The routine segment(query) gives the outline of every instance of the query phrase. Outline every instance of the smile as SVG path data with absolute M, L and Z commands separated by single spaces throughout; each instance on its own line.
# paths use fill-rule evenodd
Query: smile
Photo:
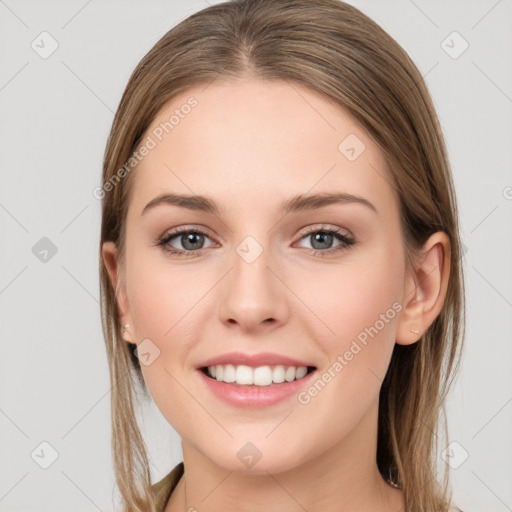
M 243 386 L 269 386 L 273 384 L 281 384 L 285 382 L 290 382 L 304 378 L 307 374 L 315 370 L 315 367 L 307 366 L 301 366 L 297 367 L 293 366 L 278 365 L 272 366 L 267 365 L 255 367 L 251 367 L 247 365 L 220 364 L 209 366 L 201 369 L 207 376 L 219 382 L 228 383 Z

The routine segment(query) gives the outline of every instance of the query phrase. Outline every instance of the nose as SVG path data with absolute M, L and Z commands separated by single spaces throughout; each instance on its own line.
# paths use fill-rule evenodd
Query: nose
M 241 329 L 246 332 L 261 330 L 274 330 L 287 321 L 289 313 L 286 290 L 283 278 L 279 274 L 269 256 L 269 251 L 265 249 L 254 261 L 245 258 L 243 252 L 235 252 L 233 260 L 233 267 L 224 280 L 221 290 L 220 314 L 222 323 L 235 324 Z

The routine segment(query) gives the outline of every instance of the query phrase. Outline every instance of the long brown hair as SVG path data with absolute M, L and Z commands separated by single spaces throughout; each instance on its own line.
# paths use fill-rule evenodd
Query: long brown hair
M 143 58 L 131 75 L 114 118 L 104 155 L 100 252 L 100 285 L 103 328 L 111 376 L 112 446 L 116 480 L 127 512 L 154 510 L 147 453 L 136 419 L 135 403 L 141 391 L 148 395 L 133 346 L 122 339 L 116 297 L 101 257 L 101 245 L 109 240 L 115 243 L 123 261 L 125 221 L 134 171 L 126 167 L 155 116 L 176 94 L 193 85 L 210 82 L 217 78 L 235 78 L 247 75 L 266 80 L 284 80 L 304 85 L 342 106 L 369 132 L 384 153 L 400 202 L 403 242 L 410 262 L 432 233 L 443 230 L 451 240 L 450 274 L 446 298 L 442 311 L 417 343 L 407 346 L 395 345 L 390 365 L 380 391 L 377 463 L 382 476 L 403 488 L 408 512 L 446 512 L 450 503 L 447 470 L 441 482 L 436 470 L 440 417 L 446 422 L 444 401 L 459 365 L 465 325 L 464 286 L 456 197 L 442 131 L 430 96 L 421 74 L 402 47 L 377 24 L 354 7 L 337 0 L 236 0 L 211 6 L 190 16 L 166 33 Z

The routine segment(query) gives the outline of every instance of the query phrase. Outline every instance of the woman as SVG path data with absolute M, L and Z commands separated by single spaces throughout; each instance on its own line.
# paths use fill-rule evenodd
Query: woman
M 114 119 L 104 158 L 102 227 L 100 244 L 102 317 L 112 382 L 113 451 L 117 481 L 126 511 L 229 510 L 333 510 L 428 511 L 452 511 L 447 476 L 436 480 L 436 455 L 447 443 L 438 446 L 437 428 L 444 401 L 458 364 L 464 328 L 464 288 L 455 193 L 441 129 L 423 78 L 403 49 L 375 23 L 353 7 L 337 0 L 249 0 L 222 3 L 195 13 L 164 35 L 137 66 L 129 81 Z M 183 459 L 162 481 L 152 485 L 145 446 L 137 425 L 134 406 L 139 386 L 151 398 L 182 439 Z

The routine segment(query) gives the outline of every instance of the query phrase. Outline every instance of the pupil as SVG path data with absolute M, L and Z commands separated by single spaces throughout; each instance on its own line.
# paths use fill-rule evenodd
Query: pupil
M 332 242 L 333 235 L 326 233 L 318 233 L 314 235 L 313 234 L 314 239 L 312 244 L 314 248 L 318 249 L 319 248 L 329 248 L 329 246 Z M 316 242 L 319 241 L 321 245 L 320 247 L 315 247 L 315 242 Z
M 190 234 L 183 235 L 182 240 L 183 247 L 184 247 L 191 250 L 197 249 L 198 248 L 193 245 L 198 241 L 194 239 L 202 240 L 203 236 L 202 234 L 196 233 L 188 233 Z M 191 244 L 192 246 L 188 245 Z

